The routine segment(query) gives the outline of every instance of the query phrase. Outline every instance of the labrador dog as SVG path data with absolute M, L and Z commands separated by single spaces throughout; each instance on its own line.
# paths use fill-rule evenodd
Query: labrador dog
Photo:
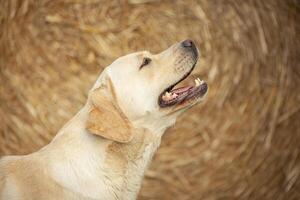
M 195 79 L 195 84 L 185 87 L 175 88 L 175 86 L 187 77 L 193 70 L 198 58 L 198 51 L 194 43 L 190 40 L 185 40 L 174 45 L 161 53 L 155 55 L 146 51 L 130 54 L 117 59 L 103 71 L 90 91 L 86 103 L 80 111 L 63 127 L 49 144 L 36 152 L 25 156 L 7 156 L 2 158 L 0 162 L 0 199 L 12 200 L 95 199 L 108 200 L 119 199 L 126 200 L 136 199 L 146 169 L 154 153 L 160 144 L 162 136 L 166 129 L 174 124 L 178 116 L 186 110 L 204 98 L 208 88 L 207 84 L 199 79 Z

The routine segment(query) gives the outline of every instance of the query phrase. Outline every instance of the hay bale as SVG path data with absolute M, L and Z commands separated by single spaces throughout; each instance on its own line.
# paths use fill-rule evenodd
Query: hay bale
M 163 1 L 143 0 L 125 1 L 120 4 L 115 1 L 91 0 L 84 1 L 74 0 L 62 0 L 56 1 L 13 0 L 1 2 L 0 10 L 0 155 L 29 153 L 47 144 L 59 129 L 84 103 L 89 89 L 101 70 L 119 56 L 133 51 L 146 49 L 157 52 L 182 39 L 193 38 L 201 48 L 202 58 L 193 74 L 208 81 L 210 89 L 207 101 L 187 112 L 174 127 L 170 129 L 163 139 L 162 145 L 146 175 L 139 199 L 202 199 L 206 200 L 225 199 L 300 199 L 300 161 L 299 150 L 300 138 L 299 111 L 300 107 L 299 32 L 299 1 L 260 0 L 246 1 L 230 0 L 226 1 L 208 0 L 190 1 Z

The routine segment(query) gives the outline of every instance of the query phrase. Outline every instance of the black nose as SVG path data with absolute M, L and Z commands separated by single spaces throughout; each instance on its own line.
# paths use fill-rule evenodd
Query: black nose
M 182 43 L 183 47 L 190 47 L 194 46 L 194 44 L 192 40 L 186 39 L 188 40 L 184 40 Z
M 189 39 L 188 39 L 186 40 L 185 40 L 181 43 L 182 47 L 186 48 L 187 49 L 192 50 L 196 57 L 198 56 L 198 52 L 196 47 L 193 41 Z

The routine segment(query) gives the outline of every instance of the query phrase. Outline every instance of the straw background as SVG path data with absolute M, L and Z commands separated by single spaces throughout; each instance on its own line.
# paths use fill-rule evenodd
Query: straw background
M 101 71 L 115 59 L 120 56 L 134 51 L 147 49 L 155 53 L 163 50 L 174 43 L 187 38 L 193 39 L 201 51 L 202 56 L 192 76 L 207 80 L 210 89 L 206 101 L 194 107 L 179 118 L 177 124 L 168 130 L 145 178 L 139 196 L 139 200 L 195 200 L 255 199 L 274 200 L 300 200 L 300 74 L 299 57 L 300 3 L 296 0 L 191 0 L 179 1 L 131 0 L 127 1 L 81 0 L 0 0 L 0 155 L 25 154 L 35 151 L 49 142 L 56 133 L 80 108 L 84 104 L 89 89 Z

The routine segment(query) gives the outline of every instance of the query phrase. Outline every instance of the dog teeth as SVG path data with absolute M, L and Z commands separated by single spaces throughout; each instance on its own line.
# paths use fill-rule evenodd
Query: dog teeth
M 172 98 L 170 93 L 166 91 L 162 98 L 164 99 L 162 100 L 168 100 Z
M 202 84 L 204 82 L 199 79 L 201 78 L 197 78 L 193 81 L 195 81 L 195 85 L 196 87 Z
M 163 98 L 163 100 L 167 101 L 168 100 L 176 98 L 178 95 L 179 94 L 166 92 L 165 93 L 162 98 Z
M 170 93 L 166 91 L 164 96 L 169 97 L 171 97 L 171 93 Z

